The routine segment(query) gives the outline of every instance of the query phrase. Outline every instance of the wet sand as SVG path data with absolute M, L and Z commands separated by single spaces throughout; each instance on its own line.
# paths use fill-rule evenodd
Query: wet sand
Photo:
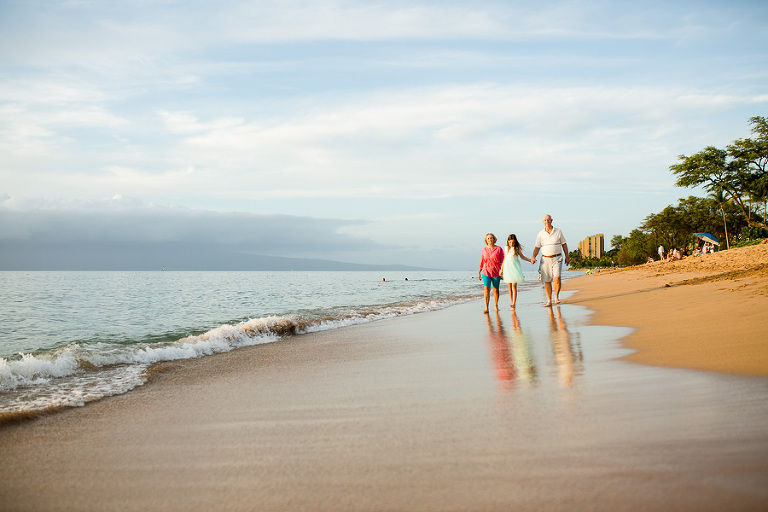
M 768 245 L 758 245 L 670 262 L 663 261 L 624 269 L 604 271 L 565 282 L 564 289 L 578 289 L 579 293 L 569 303 L 585 305 L 596 311 L 593 321 L 598 324 L 631 326 L 636 330 L 623 342 L 638 351 L 625 358 L 632 361 L 662 366 L 682 367 L 744 375 L 768 376 Z
M 251 511 L 480 510 L 628 510 L 764 510 L 768 509 L 768 378 L 642 365 L 624 360 L 630 353 L 618 340 L 631 332 L 630 328 L 593 325 L 601 316 L 576 303 L 548 309 L 536 304 L 544 294 L 538 289 L 520 295 L 517 313 L 483 314 L 478 300 L 439 311 L 306 335 L 197 360 L 165 365 L 148 384 L 128 394 L 0 429 L 0 509 L 4 511 L 214 510 Z M 569 292 L 562 296 L 568 302 L 589 301 Z

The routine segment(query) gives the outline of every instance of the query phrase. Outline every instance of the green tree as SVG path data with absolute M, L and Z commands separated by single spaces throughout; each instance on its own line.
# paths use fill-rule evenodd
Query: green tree
M 658 245 L 660 243 L 669 249 L 675 247 L 682 249 L 694 242 L 692 235 L 697 232 L 707 232 L 724 241 L 726 235 L 726 226 L 730 225 L 736 232 L 748 223 L 737 207 L 727 201 L 719 202 L 715 199 L 690 196 L 680 200 L 676 206 L 670 205 L 657 214 L 652 214 L 645 218 L 640 229 L 653 237 Z
M 580 249 L 578 249 L 569 252 L 569 266 L 572 268 L 582 268 L 588 265 Z
M 631 232 L 629 237 L 623 239 L 622 246 L 618 253 L 618 261 L 620 265 L 634 265 L 648 262 L 649 257 L 653 256 L 655 252 L 655 246 L 654 241 L 648 234 L 644 233 L 637 228 Z
M 618 254 L 618 252 L 621 248 L 625 239 L 625 238 L 620 235 L 614 235 L 611 239 L 611 245 L 614 251 L 615 250 Z
M 689 187 L 701 186 L 710 193 L 719 191 L 725 194 L 740 210 L 750 225 L 768 230 L 768 226 L 763 218 L 756 216 L 752 219 L 750 201 L 753 197 L 765 203 L 768 192 L 768 129 L 768 119 L 758 116 L 750 119 L 754 138 L 738 139 L 725 150 L 710 146 L 691 156 L 680 155 L 678 164 L 670 166 L 670 170 L 677 176 L 676 186 Z
M 759 116 L 749 119 L 753 126 L 752 131 L 754 138 L 738 139 L 728 146 L 728 155 L 746 169 L 744 179 L 744 187 L 752 201 L 763 202 L 763 223 L 766 219 L 766 204 L 768 197 L 768 119 Z M 768 229 L 765 225 L 752 225 Z
M 606 252 L 603 257 L 599 258 L 591 257 L 593 258 L 585 258 L 579 249 L 569 252 L 570 262 L 569 266 L 574 269 L 581 268 L 608 267 L 614 266 L 618 249 L 614 248 Z
M 654 246 L 663 245 L 668 249 L 675 247 L 683 247 L 689 240 L 691 236 L 691 226 L 685 214 L 681 209 L 670 205 L 657 214 L 652 214 L 645 218 L 639 228 L 644 232 L 652 235 Z
M 709 198 L 717 204 L 722 214 L 723 225 L 726 243 L 726 248 L 730 250 L 730 244 L 727 227 L 727 223 L 724 205 L 727 201 L 722 189 L 718 187 L 710 193 L 710 197 Z

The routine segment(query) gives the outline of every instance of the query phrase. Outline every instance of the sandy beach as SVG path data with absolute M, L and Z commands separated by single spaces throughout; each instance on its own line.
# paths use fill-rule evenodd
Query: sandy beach
M 761 511 L 768 509 L 768 359 L 765 334 L 768 293 L 768 245 L 680 261 L 605 272 L 569 280 L 562 307 L 541 308 L 541 289 L 521 293 L 516 315 L 508 310 L 483 316 L 481 300 L 438 311 L 299 336 L 200 359 L 168 363 L 154 370 L 149 383 L 127 394 L 0 428 L 0 511 L 121 510 L 203 511 L 544 510 L 548 511 L 599 510 Z
M 579 293 L 569 303 L 586 305 L 595 312 L 593 322 L 598 324 L 631 326 L 636 330 L 625 340 L 627 346 L 638 350 L 625 359 L 646 364 L 689 368 L 738 374 L 768 377 L 768 261 L 768 245 L 763 244 L 674 261 L 661 261 L 623 269 L 605 270 L 566 283 L 564 289 L 578 289 Z

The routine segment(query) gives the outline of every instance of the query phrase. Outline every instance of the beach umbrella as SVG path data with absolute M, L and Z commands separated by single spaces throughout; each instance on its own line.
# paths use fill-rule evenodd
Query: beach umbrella
M 712 235 L 708 233 L 695 233 L 695 236 L 707 242 L 709 242 L 715 245 L 720 246 L 720 244 L 718 240 Z

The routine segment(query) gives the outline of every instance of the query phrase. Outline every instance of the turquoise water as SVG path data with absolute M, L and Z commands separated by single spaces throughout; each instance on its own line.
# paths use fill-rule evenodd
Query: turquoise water
M 440 309 L 482 296 L 483 289 L 474 271 L 454 272 L 12 272 L 0 273 L 0 412 L 35 410 L 55 406 L 71 406 L 127 391 L 144 382 L 146 369 L 154 363 L 210 355 L 244 346 L 275 341 L 282 337 Z M 536 286 L 536 272 L 529 272 L 520 290 Z

